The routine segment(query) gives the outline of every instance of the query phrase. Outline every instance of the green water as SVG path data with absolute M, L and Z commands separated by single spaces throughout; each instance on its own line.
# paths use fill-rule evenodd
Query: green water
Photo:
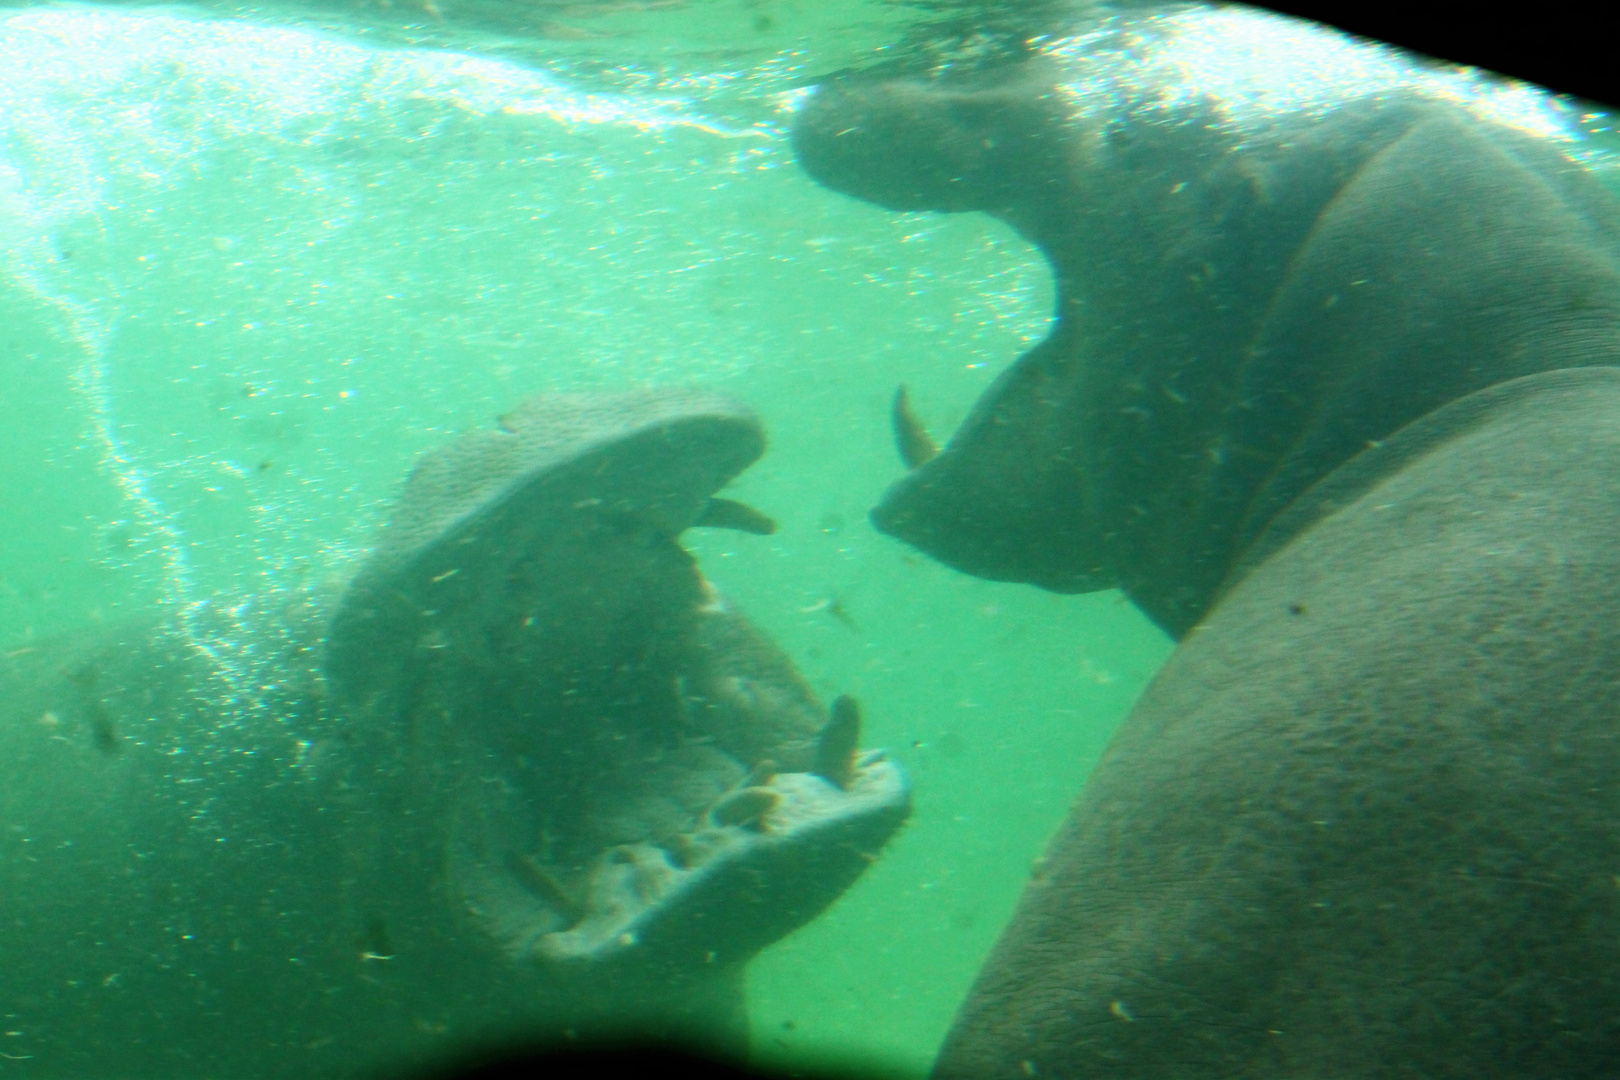
M 793 77 L 810 62 L 785 38 L 632 92 L 633 70 L 579 84 L 512 58 L 420 52 L 305 30 L 128 9 L 20 8 L 0 15 L 0 522 L 0 643 L 7 647 L 162 604 L 193 629 L 228 683 L 249 700 L 268 663 L 252 645 L 310 585 L 337 582 L 355 565 L 414 457 L 538 392 L 678 381 L 723 387 L 763 414 L 773 447 L 732 492 L 778 519 L 774 537 L 695 531 L 686 538 L 709 576 L 788 650 L 820 694 L 856 693 L 867 707 L 869 744 L 887 746 L 912 775 L 915 819 L 865 878 L 826 915 L 769 950 L 750 969 L 750 1006 L 761 1056 L 855 1060 L 908 1076 L 922 1073 L 1052 828 L 1169 643 L 1114 593 L 1069 599 L 965 578 L 917 556 L 871 529 L 865 512 L 902 470 L 887 433 L 887 399 L 900 381 L 939 434 L 949 431 L 999 371 L 1045 332 L 1051 287 L 1039 256 L 1008 230 L 985 219 L 890 214 L 819 189 L 797 171 L 782 135 Z

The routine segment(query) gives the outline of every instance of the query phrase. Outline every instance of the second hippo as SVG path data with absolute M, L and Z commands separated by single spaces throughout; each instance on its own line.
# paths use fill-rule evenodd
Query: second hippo
M 824 708 L 781 652 L 709 586 L 677 539 L 686 528 L 712 522 L 764 531 L 768 520 L 715 494 L 764 449 L 753 414 L 720 395 L 671 389 L 540 398 L 423 459 L 372 554 L 321 624 L 293 642 L 255 704 L 223 699 L 210 655 L 173 625 L 145 624 L 11 650 L 0 671 L 0 993 L 5 1074 L 23 1077 L 351 1076 L 429 1060 L 492 1041 L 607 1032 L 739 1042 L 743 1032 L 741 966 L 760 949 L 815 916 L 853 882 L 908 815 L 908 787 L 892 762 L 858 748 L 859 710 L 848 698 Z

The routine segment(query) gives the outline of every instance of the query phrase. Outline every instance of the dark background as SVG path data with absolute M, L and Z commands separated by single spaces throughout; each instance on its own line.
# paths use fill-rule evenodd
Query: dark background
M 1611 28 L 1620 18 L 1620 7 L 1586 0 L 1552 0 L 1531 4 L 1471 3 L 1418 0 L 1403 3 L 1390 0 L 1288 0 L 1260 5 L 1277 11 L 1323 22 L 1362 36 L 1379 39 L 1451 61 L 1492 70 L 1610 106 L 1620 106 L 1620 57 Z

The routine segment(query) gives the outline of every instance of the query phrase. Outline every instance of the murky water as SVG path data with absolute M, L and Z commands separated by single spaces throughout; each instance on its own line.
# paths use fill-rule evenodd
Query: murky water
M 737 64 L 691 62 L 689 77 L 635 78 L 629 68 L 574 81 L 523 58 L 411 50 L 392 42 L 166 11 L 58 7 L 10 9 L 0 19 L 0 463 L 0 641 L 11 647 L 162 604 L 212 661 L 223 712 L 248 708 L 274 673 L 262 643 L 283 631 L 287 606 L 311 583 L 341 580 L 363 552 L 413 458 L 536 393 L 666 381 L 719 386 L 758 407 L 773 447 L 733 493 L 779 520 L 777 535 L 687 534 L 707 573 L 781 643 L 824 695 L 856 693 L 866 705 L 869 743 L 889 747 L 916 783 L 916 817 L 875 868 L 825 916 L 768 951 L 750 969 L 750 1012 L 763 1057 L 852 1059 L 902 1075 L 921 1074 L 1041 848 L 1116 723 L 1169 645 L 1114 593 L 1072 599 L 971 580 L 932 564 L 873 531 L 864 515 L 901 468 L 887 434 L 887 398 L 902 380 L 938 433 L 947 433 L 998 371 L 1045 332 L 1051 288 L 1039 257 L 1008 230 L 985 219 L 890 214 L 819 189 L 795 169 L 781 129 L 803 59 L 786 39 L 752 44 Z

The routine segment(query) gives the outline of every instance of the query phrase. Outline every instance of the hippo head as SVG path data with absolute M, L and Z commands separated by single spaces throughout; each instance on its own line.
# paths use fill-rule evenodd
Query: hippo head
M 718 394 L 662 389 L 537 399 L 502 418 L 500 429 L 467 434 L 418 463 L 372 557 L 347 590 L 328 632 L 324 670 L 340 709 L 375 742 L 374 768 L 397 771 L 395 819 L 432 820 L 409 833 L 433 850 L 428 875 L 452 893 L 452 909 L 514 963 L 563 979 L 584 969 L 729 968 L 815 915 L 852 883 L 909 812 L 902 774 L 879 753 L 858 751 L 858 710 L 848 698 L 824 709 L 785 657 L 709 585 L 677 538 L 689 526 L 713 524 L 769 532 L 768 518 L 714 495 L 764 450 L 760 425 L 750 412 Z
M 800 164 L 824 186 L 896 210 L 982 211 L 1007 221 L 1040 249 L 1052 268 L 1058 301 L 1052 334 L 1003 373 L 943 450 L 896 484 L 873 514 L 877 527 L 968 573 L 1071 593 L 1118 586 L 1171 635 L 1182 637 L 1265 548 L 1286 534 L 1281 516 L 1327 475 L 1417 418 L 1485 386 L 1552 368 L 1614 362 L 1611 328 L 1620 312 L 1610 249 L 1617 232 L 1604 194 L 1558 147 L 1568 128 L 1557 108 L 1471 74 L 1443 71 L 1399 52 L 1241 6 L 1129 6 L 1062 34 L 1031 34 L 1021 55 L 989 63 L 847 73 L 826 80 L 800 106 L 792 137 Z

